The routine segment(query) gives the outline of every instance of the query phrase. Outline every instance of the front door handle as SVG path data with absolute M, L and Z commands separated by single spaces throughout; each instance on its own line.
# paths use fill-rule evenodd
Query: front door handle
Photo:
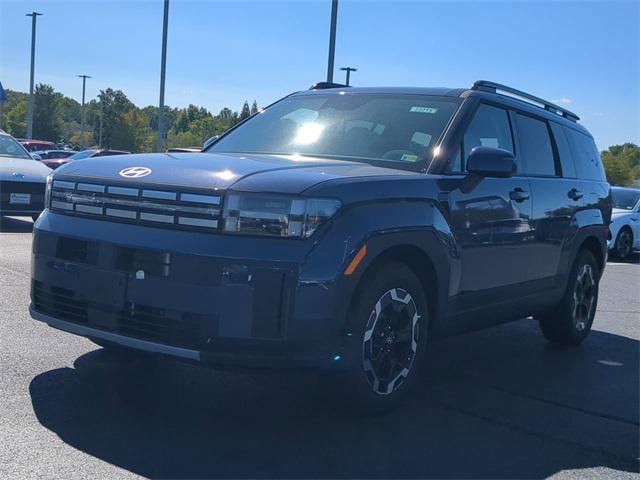
M 529 192 L 526 191 L 519 187 L 518 187 L 513 190 L 509 192 L 509 195 L 510 199 L 516 202 L 522 202 L 530 198 Z
M 572 188 L 567 194 L 569 198 L 575 201 L 576 201 L 582 198 L 583 196 L 582 192 L 579 190 L 575 188 Z

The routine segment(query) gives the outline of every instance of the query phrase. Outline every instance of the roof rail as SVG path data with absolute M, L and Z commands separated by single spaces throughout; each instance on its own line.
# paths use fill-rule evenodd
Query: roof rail
M 540 98 L 508 86 L 493 82 L 484 80 L 477 80 L 470 89 L 497 93 L 500 91 L 505 92 L 517 97 L 521 98 L 540 105 L 546 110 L 557 114 L 569 120 L 576 122 L 580 119 L 576 114 L 564 108 Z
M 314 84 L 308 89 L 311 90 L 331 89 L 334 88 L 344 88 L 349 87 L 346 85 L 337 83 L 329 82 L 319 82 Z

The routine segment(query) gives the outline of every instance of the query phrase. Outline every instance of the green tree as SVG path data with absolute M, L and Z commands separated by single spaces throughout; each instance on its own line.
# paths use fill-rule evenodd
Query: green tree
M 55 92 L 52 86 L 40 83 L 36 87 L 34 93 L 33 135 L 37 139 L 52 141 L 57 142 L 60 136 L 61 129 L 60 118 L 57 111 L 59 99 L 62 95 Z
M 250 112 L 252 116 L 257 113 L 258 113 L 259 109 L 258 105 L 256 100 L 254 100 L 252 104 Z
M 251 109 L 250 109 L 248 101 L 245 101 L 242 108 L 240 113 L 239 120 L 241 121 L 247 118 L 251 115 Z
M 4 110 L 3 117 L 3 127 L 8 133 L 17 138 L 26 137 L 27 131 L 27 99 L 26 96 L 23 98 L 18 100 L 11 105 L 8 100 L 2 110 Z
M 613 145 L 601 153 L 601 157 L 603 161 L 608 181 L 613 185 L 628 186 L 632 185 L 640 176 L 640 147 L 632 143 L 626 143 L 622 145 Z
M 123 137 L 121 141 L 120 148 L 133 152 L 141 152 L 146 150 L 149 130 L 147 117 L 138 109 L 134 107 L 124 114 L 122 116 L 121 121 L 123 129 Z
M 188 131 L 190 125 L 196 121 L 204 118 L 211 117 L 211 113 L 204 108 L 193 105 L 189 105 L 186 109 L 182 109 L 178 110 L 173 128 L 177 133 Z
M 128 126 L 123 123 L 123 115 L 136 107 L 126 96 L 122 91 L 109 88 L 101 91 L 98 97 L 103 117 L 102 136 L 103 141 L 102 143 L 104 148 L 119 148 L 124 149 L 131 144 L 131 134 L 128 130 Z M 99 137 L 99 122 L 94 122 L 94 138 Z

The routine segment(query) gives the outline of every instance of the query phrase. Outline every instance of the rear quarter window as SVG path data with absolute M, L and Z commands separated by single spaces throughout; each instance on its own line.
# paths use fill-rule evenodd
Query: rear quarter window
M 577 178 L 576 170 L 572 152 L 567 138 L 563 128 L 558 124 L 554 122 L 550 122 L 551 129 L 560 159 L 563 177 L 566 178 Z
M 606 181 L 606 177 L 600 155 L 593 139 L 589 136 L 567 127 L 562 127 L 568 139 L 573 156 L 576 170 L 578 177 L 582 179 L 600 181 Z

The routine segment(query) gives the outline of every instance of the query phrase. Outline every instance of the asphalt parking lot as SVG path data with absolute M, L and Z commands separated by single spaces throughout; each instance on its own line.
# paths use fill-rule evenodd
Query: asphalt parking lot
M 5 218 L 0 222 L 0 478 L 71 478 L 338 477 L 523 478 L 639 478 L 640 262 L 609 263 L 601 287 L 600 302 L 592 334 L 582 347 L 565 349 L 548 346 L 533 320 L 526 320 L 432 344 L 423 388 L 401 410 L 376 418 L 353 417 L 331 411 L 315 377 L 298 372 L 234 372 L 210 370 L 165 359 L 110 354 L 87 340 L 59 332 L 30 319 L 28 312 L 31 220 Z

